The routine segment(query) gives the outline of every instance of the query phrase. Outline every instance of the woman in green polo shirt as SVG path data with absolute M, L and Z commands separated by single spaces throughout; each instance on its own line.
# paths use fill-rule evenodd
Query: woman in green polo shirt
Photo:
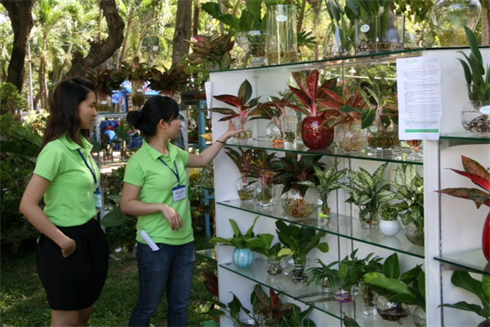
M 37 246 L 37 267 L 39 276 L 47 294 L 48 302 L 52 311 L 51 326 L 86 326 L 92 311 L 92 306 L 99 296 L 106 279 L 108 268 L 109 248 L 105 235 L 95 217 L 97 204 L 100 175 L 97 165 L 90 155 L 92 147 L 87 136 L 97 116 L 95 86 L 89 81 L 80 77 L 61 82 L 55 89 L 50 109 L 50 114 L 43 140 L 42 149 L 38 157 L 34 173 L 24 193 L 20 206 L 20 210 L 34 227 L 41 232 Z M 44 197 L 45 207 L 41 208 L 39 204 Z
M 127 120 L 130 125 L 141 132 L 146 137 L 142 146 L 129 160 L 125 170 L 124 184 L 121 199 L 121 212 L 138 216 L 137 229 L 137 254 L 139 278 L 139 297 L 130 319 L 129 326 L 148 326 L 166 290 L 168 302 L 167 326 L 188 326 L 188 311 L 195 257 L 193 232 L 188 194 L 188 179 L 186 167 L 202 167 L 210 163 L 222 148 L 227 139 L 241 132 L 230 121 L 230 128 L 212 145 L 199 155 L 189 153 L 168 142 L 179 135 L 181 124 L 179 117 L 179 106 L 171 97 L 155 96 L 147 100 L 142 110 L 128 113 Z

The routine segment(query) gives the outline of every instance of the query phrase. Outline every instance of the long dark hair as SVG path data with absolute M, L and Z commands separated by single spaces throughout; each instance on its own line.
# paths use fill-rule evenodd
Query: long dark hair
M 60 82 L 57 86 L 52 97 L 50 107 L 50 113 L 43 139 L 42 149 L 48 142 L 55 140 L 65 133 L 68 139 L 82 146 L 82 142 L 77 133 L 81 125 L 81 121 L 78 113 L 79 105 L 86 100 L 91 92 L 96 93 L 95 85 L 90 81 L 84 78 L 77 77 Z M 81 134 L 88 138 L 89 130 L 81 130 Z
M 169 123 L 173 120 L 179 117 L 179 106 L 176 101 L 169 97 L 157 95 L 150 98 L 146 101 L 141 111 L 132 111 L 127 114 L 127 122 L 134 128 L 139 130 L 142 135 L 151 137 L 156 134 L 158 124 L 162 118 L 165 122 Z

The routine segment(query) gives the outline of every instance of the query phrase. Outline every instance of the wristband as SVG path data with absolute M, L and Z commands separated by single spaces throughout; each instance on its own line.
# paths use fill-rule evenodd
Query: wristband
M 225 144 L 227 143 L 218 139 L 215 141 L 223 144 Z

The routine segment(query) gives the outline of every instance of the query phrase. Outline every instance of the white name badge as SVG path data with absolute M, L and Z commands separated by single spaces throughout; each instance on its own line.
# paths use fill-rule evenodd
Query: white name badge
M 100 191 L 95 191 L 94 194 L 95 207 L 97 208 L 101 208 L 102 206 L 102 195 Z
M 186 198 L 186 187 L 185 185 L 181 185 L 174 188 L 173 189 L 173 201 L 176 202 L 182 200 Z

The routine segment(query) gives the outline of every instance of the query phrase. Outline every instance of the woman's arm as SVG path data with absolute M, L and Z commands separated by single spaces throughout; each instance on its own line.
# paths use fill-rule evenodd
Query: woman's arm
M 188 167 L 193 168 L 203 167 L 210 163 L 224 146 L 225 142 L 231 137 L 237 135 L 244 130 L 236 130 L 234 125 L 230 119 L 229 124 L 229 128 L 222 136 L 217 139 L 217 141 L 198 155 L 190 153 Z
M 183 226 L 183 222 L 178 212 L 168 205 L 163 203 L 146 203 L 138 200 L 137 198 L 140 192 L 141 188 L 132 184 L 124 183 L 121 198 L 120 206 L 122 214 L 135 215 L 146 215 L 161 212 L 171 225 L 172 230 L 180 230 Z
M 50 181 L 34 173 L 22 197 L 19 209 L 32 225 L 42 233 L 48 237 L 58 245 L 61 249 L 63 257 L 66 257 L 73 253 L 76 248 L 76 242 L 61 232 L 47 217 L 39 205 L 40 202 L 50 183 Z

